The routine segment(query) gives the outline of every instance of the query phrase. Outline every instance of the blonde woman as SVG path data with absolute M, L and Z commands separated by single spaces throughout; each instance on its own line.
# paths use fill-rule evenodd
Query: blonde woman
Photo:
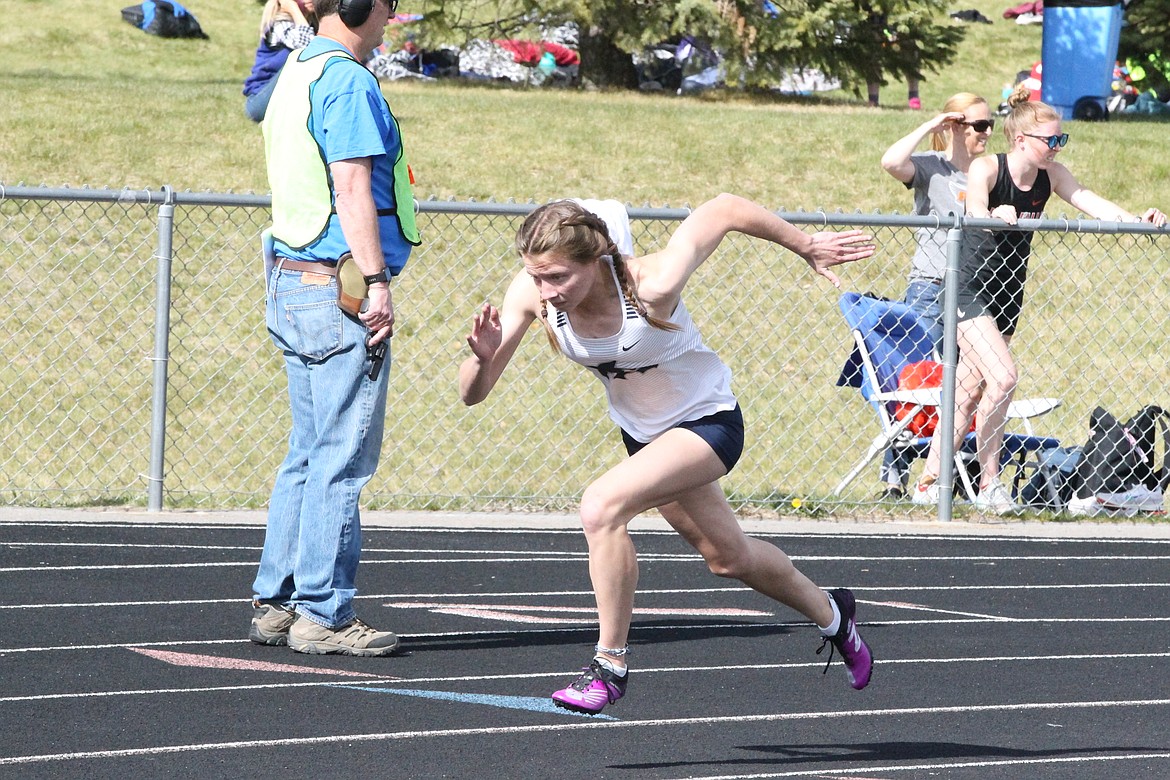
M 989 231 L 971 241 L 960 263 L 958 293 L 958 340 L 960 359 L 957 371 L 955 431 L 967 431 L 977 410 L 976 454 L 982 471 L 975 508 L 997 514 L 1008 514 L 1020 509 L 1000 479 L 1000 457 L 1007 411 L 1019 376 L 1009 348 L 1022 310 L 1032 231 Z M 1013 226 L 1019 219 L 1040 218 L 1052 193 L 1083 213 L 1100 220 L 1165 224 L 1166 215 L 1152 207 L 1139 217 L 1083 186 L 1056 158 L 1069 141 L 1069 134 L 1062 132 L 1060 113 L 1045 103 L 1029 100 L 1030 91 L 1021 84 L 1008 100 L 1011 109 L 1003 124 L 1009 152 L 977 159 L 971 164 L 968 177 L 967 215 L 976 218 L 997 218 Z M 916 503 L 937 503 L 941 441 L 937 432 L 913 498 Z M 961 443 L 962 435 L 956 437 L 955 448 Z
M 973 161 L 984 153 L 995 123 L 986 100 L 979 95 L 964 92 L 950 96 L 940 112 L 891 145 L 880 160 L 883 169 L 914 192 L 914 215 L 945 217 L 964 214 L 968 172 Z M 937 228 L 919 228 L 905 298 L 906 304 L 918 314 L 932 341 L 938 346 L 942 338 L 942 285 L 946 259 L 947 227 Z M 893 500 L 904 499 L 912 454 L 887 450 L 881 470 L 883 490 L 879 498 Z M 916 151 L 926 138 L 930 138 L 931 152 Z
M 599 616 L 599 635 L 593 658 L 580 677 L 551 696 L 556 706 L 593 715 L 623 696 L 627 685 L 627 645 L 638 573 L 636 554 L 626 526 L 635 515 L 655 508 L 703 557 L 713 574 L 737 579 L 814 621 L 829 645 L 841 653 L 852 687 L 862 689 L 869 681 L 872 657 L 856 628 L 853 593 L 841 587 L 826 594 L 797 569 L 779 548 L 744 534 L 718 482 L 737 462 L 744 443 L 743 418 L 731 389 L 730 369 L 704 344 L 681 298 L 684 285 L 730 231 L 774 242 L 802 256 L 814 272 L 839 285 L 831 267 L 872 256 L 874 245 L 861 231 L 825 232 L 809 235 L 759 205 L 725 193 L 699 206 L 683 221 L 663 249 L 639 258 L 622 254 L 605 221 L 574 201 L 556 201 L 532 211 L 519 230 L 517 245 L 524 267 L 510 283 L 500 310 L 486 303 L 475 317 L 467 340 L 472 352 L 459 369 L 460 397 L 468 406 L 483 401 L 493 389 L 531 324 L 539 319 L 553 348 L 597 375 L 605 387 L 611 417 L 619 426 L 629 457 L 588 485 L 580 501 L 580 515 L 589 549 L 589 568 Z
M 315 37 L 317 22 L 313 0 L 268 0 L 263 11 L 260 29 L 260 39 L 255 55 L 252 71 L 244 83 L 243 92 L 246 98 L 245 110 L 250 119 L 258 123 L 263 120 L 276 81 L 276 77 L 291 51 L 304 47 Z

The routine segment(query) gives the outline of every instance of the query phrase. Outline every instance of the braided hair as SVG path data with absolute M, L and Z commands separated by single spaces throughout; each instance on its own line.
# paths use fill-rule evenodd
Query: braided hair
M 638 294 L 628 271 L 626 260 L 621 254 L 603 219 L 571 200 L 560 200 L 544 205 L 531 212 L 522 225 L 517 236 L 517 249 L 521 256 L 541 255 L 552 251 L 574 263 L 586 264 L 596 262 L 607 255 L 611 260 L 622 295 L 632 304 L 639 315 L 653 327 L 664 330 L 677 330 L 678 326 L 666 320 L 651 315 Z M 553 351 L 560 351 L 556 336 L 548 320 L 546 302 L 541 300 L 540 318 Z

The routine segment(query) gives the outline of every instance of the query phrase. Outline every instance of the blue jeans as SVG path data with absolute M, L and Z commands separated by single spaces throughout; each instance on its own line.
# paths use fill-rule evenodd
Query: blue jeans
M 920 319 L 936 349 L 941 348 L 943 333 L 943 323 L 942 302 L 943 288 L 941 282 L 920 280 L 913 280 L 908 285 L 905 300 L 906 305 L 918 313 Z M 884 454 L 880 475 L 883 484 L 906 486 L 913 457 L 909 452 L 888 449 Z
M 942 303 L 943 289 L 941 281 L 934 281 L 914 280 L 908 284 L 905 300 L 906 305 L 918 313 L 920 319 L 936 349 L 941 348 L 943 333 L 943 322 Z
M 277 79 L 274 75 L 265 86 L 259 91 L 250 95 L 245 97 L 245 112 L 252 121 L 258 123 L 262 122 L 265 117 L 267 107 L 269 103 L 277 81 Z
M 361 490 L 372 477 L 378 462 L 382 445 L 390 356 L 376 381 L 369 380 L 365 343 L 367 328 L 338 309 L 336 283 L 304 284 L 300 272 L 274 270 L 269 281 L 266 318 L 271 339 L 284 355 L 291 408 L 292 428 L 287 456 L 279 469 L 270 501 L 264 547 L 253 588 L 255 600 L 292 606 L 300 615 L 332 629 L 354 620 L 355 579 L 361 552 L 361 534 L 358 504 Z

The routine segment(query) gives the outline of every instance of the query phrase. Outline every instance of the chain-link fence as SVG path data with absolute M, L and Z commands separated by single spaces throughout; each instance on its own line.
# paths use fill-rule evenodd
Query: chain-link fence
M 0 500 L 10 504 L 71 505 L 121 503 L 159 507 L 259 507 L 265 503 L 289 433 L 282 362 L 265 333 L 259 235 L 269 221 L 268 197 L 174 192 L 0 188 L 0 250 L 4 256 L 0 404 Z M 532 204 L 427 201 L 419 204 L 424 241 L 394 287 L 396 323 L 383 462 L 363 496 L 371 508 L 559 510 L 572 509 L 584 485 L 625 455 L 596 379 L 551 352 L 540 333 L 526 339 L 491 398 L 470 409 L 459 403 L 455 381 L 472 315 L 485 299 L 497 303 L 519 265 L 512 238 Z M 836 514 L 920 511 L 907 504 L 879 502 L 878 458 L 836 496 L 833 491 L 882 431 L 880 418 L 856 390 L 836 384 L 853 344 L 834 289 L 794 255 L 765 242 L 733 234 L 694 276 L 686 293 L 687 305 L 710 345 L 729 363 L 748 426 L 746 455 L 723 483 L 736 508 L 745 513 Z M 1034 422 L 1038 432 L 1068 445 L 1086 443 L 1091 412 L 1098 404 L 1124 419 L 1146 404 L 1169 406 L 1170 235 L 1138 226 L 1048 220 L 1023 223 L 1036 230 L 1025 311 L 1011 348 L 1021 373 L 1017 397 L 1056 397 L 1061 405 Z M 918 228 L 937 224 L 919 216 L 801 213 L 782 215 L 809 230 L 863 227 L 875 237 L 880 252 L 871 260 L 841 269 L 845 289 L 901 299 Z M 638 253 L 661 246 L 687 210 L 629 208 Z

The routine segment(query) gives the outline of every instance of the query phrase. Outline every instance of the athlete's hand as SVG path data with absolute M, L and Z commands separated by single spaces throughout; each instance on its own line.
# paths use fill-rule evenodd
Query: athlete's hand
M 1150 208 L 1140 217 L 1140 221 L 1151 223 L 1158 227 L 1162 227 L 1167 223 L 1167 218 L 1165 214 L 1156 208 Z
M 923 125 L 928 127 L 931 134 L 939 134 L 948 130 L 954 130 L 965 121 L 965 115 L 961 112 L 944 112 L 937 115 Z
M 838 277 L 829 269 L 834 266 L 869 258 L 875 253 L 876 247 L 871 236 L 860 230 L 850 230 L 838 232 L 829 231 L 819 232 L 811 236 L 811 246 L 804 258 L 814 272 L 832 282 L 835 287 L 840 288 L 841 283 Z
M 466 340 L 474 355 L 484 364 L 490 363 L 501 343 L 502 334 L 499 311 L 489 303 L 485 303 L 474 319 L 472 329 Z
M 990 218 L 996 218 L 1001 220 L 1010 225 L 1015 225 L 1018 221 L 1018 215 L 1014 206 L 1008 204 L 1004 204 L 994 208 L 989 214 Z

